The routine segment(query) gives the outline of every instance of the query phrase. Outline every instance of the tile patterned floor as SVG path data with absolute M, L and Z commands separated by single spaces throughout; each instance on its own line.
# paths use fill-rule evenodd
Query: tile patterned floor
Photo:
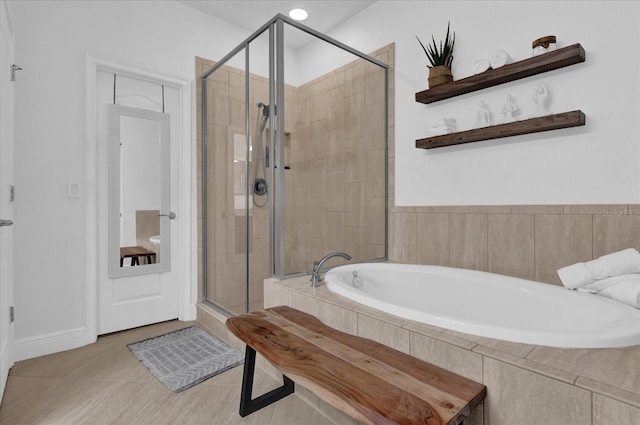
M 129 351 L 127 344 L 192 325 L 194 323 L 172 321 L 103 336 L 96 343 L 76 349 L 19 362 L 12 368 L 0 409 L 0 425 L 72 425 L 79 424 L 96 425 L 107 424 L 164 425 L 199 424 L 232 425 L 241 424 L 264 425 L 327 425 L 332 423 L 294 394 L 243 419 L 238 415 L 242 366 L 225 372 L 181 393 L 173 393 L 157 381 Z M 281 384 L 257 367 L 254 394 L 260 394 Z

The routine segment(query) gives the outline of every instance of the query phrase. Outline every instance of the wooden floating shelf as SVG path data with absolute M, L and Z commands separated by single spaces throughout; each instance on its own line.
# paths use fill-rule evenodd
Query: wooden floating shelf
M 473 142 L 526 134 L 546 131 L 579 126 L 584 126 L 586 121 L 584 113 L 579 110 L 556 114 L 486 127 L 416 140 L 416 148 L 429 149 Z
M 501 84 L 561 68 L 585 61 L 585 51 L 579 43 L 526 59 L 494 69 L 490 69 L 482 73 L 448 83 L 443 84 L 415 94 L 416 102 L 427 104 Z

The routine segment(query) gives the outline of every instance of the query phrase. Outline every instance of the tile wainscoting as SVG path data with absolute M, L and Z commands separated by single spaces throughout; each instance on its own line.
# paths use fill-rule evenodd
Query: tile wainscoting
M 390 209 L 389 260 L 395 262 L 440 265 L 479 270 L 540 281 L 553 284 L 560 284 L 556 269 L 578 262 L 588 261 L 603 255 L 630 247 L 640 249 L 640 205 L 634 204 L 614 205 L 452 206 L 418 207 L 395 207 Z

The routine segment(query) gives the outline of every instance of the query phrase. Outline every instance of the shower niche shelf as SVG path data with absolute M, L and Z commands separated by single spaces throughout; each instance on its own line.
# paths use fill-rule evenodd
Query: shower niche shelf
M 510 64 L 505 65 L 496 69 L 490 69 L 482 73 L 447 83 L 416 93 L 414 98 L 418 102 L 427 104 L 509 82 L 572 65 L 585 61 L 585 51 L 579 43 Z
M 447 83 L 416 93 L 415 98 L 416 102 L 428 104 L 539 74 L 579 63 L 585 62 L 585 52 L 582 46 L 578 43 L 563 48 L 526 59 L 462 79 Z M 500 138 L 585 125 L 585 114 L 579 110 L 567 112 L 502 124 L 426 138 L 416 140 L 416 148 L 428 149 L 492 139 Z
M 502 124 L 437 136 L 416 140 L 416 148 L 429 149 L 486 140 L 539 132 L 586 125 L 584 112 L 578 110 L 567 112 Z

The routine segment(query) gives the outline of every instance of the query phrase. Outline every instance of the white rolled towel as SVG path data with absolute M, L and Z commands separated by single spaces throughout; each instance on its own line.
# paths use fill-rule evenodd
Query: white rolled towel
M 486 71 L 490 68 L 491 68 L 491 62 L 487 59 L 480 59 L 476 61 L 475 61 L 473 65 L 473 70 L 474 74 L 479 74 Z
M 624 282 L 629 281 L 634 281 L 636 280 L 640 282 L 640 273 L 633 273 L 631 274 L 626 274 L 607 278 L 598 280 L 592 283 L 586 285 L 577 289 L 578 291 L 592 293 L 596 294 L 611 287 Z
M 640 253 L 635 249 L 629 248 L 624 250 L 605 255 L 591 261 L 582 263 L 578 263 L 562 268 L 557 271 L 560 278 L 564 286 L 570 289 L 576 289 L 608 277 L 618 276 L 626 274 L 640 273 Z
M 557 272 L 564 286 L 570 289 L 576 289 L 594 282 L 591 271 L 586 267 L 585 263 L 581 262 L 558 269 Z
M 507 52 L 503 50 L 499 50 L 495 52 L 491 56 L 490 60 L 490 64 L 493 69 L 496 69 L 505 65 L 511 62 L 511 59 Z
M 594 285 L 598 284 L 603 287 L 596 292 L 599 295 L 621 302 L 636 308 L 640 308 L 640 274 L 626 274 L 628 275 L 618 276 L 598 281 Z M 604 281 L 615 281 L 613 282 L 606 282 Z

